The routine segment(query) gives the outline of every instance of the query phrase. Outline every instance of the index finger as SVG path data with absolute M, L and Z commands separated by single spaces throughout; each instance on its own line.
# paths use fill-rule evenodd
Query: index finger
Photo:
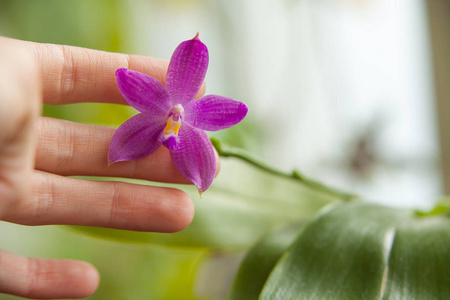
M 111 103 L 126 104 L 126 103 L 117 88 L 115 72 L 118 68 L 126 68 L 147 74 L 155 78 L 165 85 L 165 76 L 168 65 L 168 61 L 156 58 L 107 52 L 63 45 L 45 44 L 26 42 L 20 42 L 25 44 L 34 53 L 39 65 L 41 69 L 43 90 L 44 90 L 44 102 L 50 104 L 66 104 L 78 102 L 106 102 Z

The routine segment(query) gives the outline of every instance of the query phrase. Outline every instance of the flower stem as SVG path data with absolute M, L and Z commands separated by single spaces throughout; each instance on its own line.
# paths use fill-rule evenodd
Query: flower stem
M 210 138 L 212 144 L 217 151 L 220 156 L 225 157 L 234 157 L 242 160 L 262 170 L 267 172 L 278 176 L 295 180 L 317 191 L 323 192 L 340 198 L 346 201 L 356 199 L 357 197 L 356 195 L 333 188 L 325 185 L 321 183 L 306 176 L 297 170 L 293 170 L 292 172 L 286 172 L 269 165 L 258 159 L 254 157 L 249 153 L 242 149 L 223 144 L 218 140 L 214 138 Z

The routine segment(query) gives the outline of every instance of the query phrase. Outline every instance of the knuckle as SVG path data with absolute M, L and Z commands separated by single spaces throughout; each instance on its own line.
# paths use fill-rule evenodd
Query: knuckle
M 74 82 L 75 73 L 74 75 L 75 66 L 75 62 L 74 58 L 73 53 L 70 47 L 63 45 L 58 45 L 62 55 L 64 63 L 62 65 L 60 76 L 60 93 L 62 96 L 66 96 L 72 92 L 74 88 Z
M 56 170 L 62 170 L 66 169 L 66 165 L 69 165 L 70 161 L 73 159 L 77 142 L 76 140 L 75 142 L 76 136 L 73 126 L 59 126 L 57 136 L 56 167 L 55 165 Z
M 16 217 L 21 215 L 25 208 L 29 206 L 31 190 L 29 185 L 14 181 L 14 180 L 8 177 L 4 177 L 0 175 L 0 198 L 2 199 L 0 207 L 0 219 L 7 221 L 15 221 Z
M 27 261 L 27 273 L 26 271 L 27 276 L 26 281 L 27 283 L 24 294 L 26 297 L 31 296 L 35 293 L 37 284 L 39 281 L 39 270 L 41 270 L 41 261 L 40 259 L 32 258 L 28 258 Z
M 117 223 L 120 211 L 120 204 L 122 195 L 121 188 L 121 183 L 119 182 L 112 182 L 112 195 L 110 208 L 109 221 L 109 226 L 114 228 L 114 224 Z

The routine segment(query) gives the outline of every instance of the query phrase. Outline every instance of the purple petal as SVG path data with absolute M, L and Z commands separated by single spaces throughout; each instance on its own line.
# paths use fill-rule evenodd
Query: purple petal
M 214 131 L 228 128 L 238 123 L 246 116 L 248 109 L 244 103 L 225 97 L 214 95 L 207 95 L 197 100 L 187 103 L 185 107 L 185 121 L 194 127 L 210 131 Z
M 159 148 L 161 145 L 159 138 L 165 126 L 165 119 L 161 117 L 153 117 L 143 113 L 141 113 L 132 117 L 120 126 L 115 132 L 110 145 L 108 157 L 108 162 L 113 163 L 119 161 L 127 161 L 136 159 L 147 156 Z
M 120 91 L 127 102 L 133 107 L 139 111 L 152 115 L 165 115 L 171 107 L 169 95 L 166 89 L 161 82 L 150 76 L 139 72 L 121 68 L 116 71 L 117 84 Z
M 176 49 L 173 54 L 170 61 L 166 78 L 166 87 L 170 96 L 173 105 L 179 104 L 183 105 L 188 102 L 194 99 L 200 88 L 204 80 L 208 65 L 209 60 L 207 47 L 199 40 L 198 35 L 192 39 L 182 42 Z
M 202 192 L 208 189 L 214 179 L 216 168 L 216 160 L 212 145 L 206 133 L 201 130 L 192 127 L 186 124 L 183 124 L 180 129 L 179 134 L 180 143 L 178 149 L 170 151 L 172 159 L 175 165 L 184 177 L 188 179 Z

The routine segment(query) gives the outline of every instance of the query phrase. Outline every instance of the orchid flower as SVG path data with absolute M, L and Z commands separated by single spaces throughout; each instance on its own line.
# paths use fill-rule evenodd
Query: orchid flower
M 240 122 L 247 114 L 247 106 L 241 102 L 225 97 L 214 95 L 207 95 L 197 100 L 193 100 L 203 84 L 209 60 L 207 47 L 199 40 L 198 33 L 193 39 L 182 42 L 176 49 L 171 58 L 167 73 L 165 86 L 155 78 L 145 74 L 123 68 L 116 71 L 117 83 L 119 89 L 126 101 L 140 113 L 129 119 L 118 128 L 113 137 L 110 145 L 108 157 L 109 163 L 133 160 L 144 157 L 154 152 L 162 145 L 168 148 L 173 162 L 182 175 L 196 185 L 200 193 L 208 189 L 214 178 L 216 170 L 216 160 L 212 144 L 204 130 L 214 131 L 230 127 Z

